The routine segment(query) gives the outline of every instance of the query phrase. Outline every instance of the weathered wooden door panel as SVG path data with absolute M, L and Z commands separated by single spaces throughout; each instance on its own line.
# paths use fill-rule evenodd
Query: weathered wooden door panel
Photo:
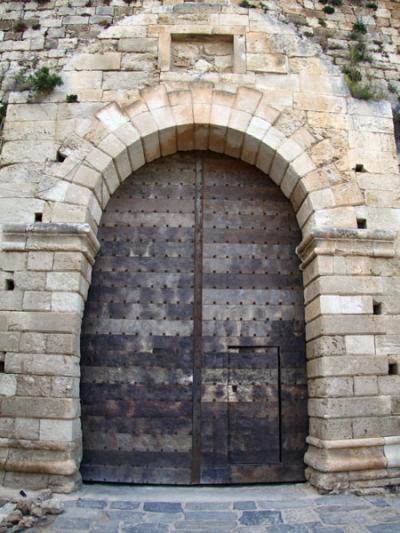
M 259 171 L 240 162 L 209 153 L 176 155 L 148 165 L 126 181 L 112 198 L 103 216 L 100 232 L 101 251 L 95 265 L 82 333 L 82 414 L 84 429 L 84 453 L 82 472 L 84 479 L 140 483 L 229 483 L 299 481 L 303 479 L 303 458 L 307 426 L 302 283 L 294 249 L 300 238 L 292 208 L 277 187 Z
M 280 462 L 280 375 L 279 354 L 277 348 L 250 348 L 240 347 L 231 349 L 228 353 L 228 414 L 229 440 L 228 461 L 230 465 L 247 464 L 272 464 Z
M 294 248 L 301 238 L 291 206 L 276 186 L 255 169 L 232 160 L 211 155 L 203 159 L 204 200 L 203 209 L 203 336 L 204 367 L 202 412 L 205 430 L 203 435 L 202 482 L 231 482 L 294 481 L 303 479 L 302 459 L 293 465 L 293 447 L 297 454 L 298 442 L 291 438 L 293 419 L 307 420 L 303 392 L 299 393 L 297 381 L 304 382 L 303 298 L 301 280 Z M 214 383 L 210 383 L 208 366 L 213 365 L 208 353 L 219 353 L 219 359 L 214 358 L 214 371 L 218 366 L 229 371 L 215 376 Z M 305 423 L 299 429 L 300 453 L 304 453 Z M 290 420 L 289 424 L 282 424 L 284 410 Z M 297 368 L 301 372 L 296 382 L 292 377 Z M 292 395 L 296 395 L 296 402 L 290 402 Z
M 190 483 L 192 454 L 193 306 L 194 260 L 193 252 L 194 224 L 195 159 L 190 157 L 183 159 L 172 174 L 161 160 L 123 184 L 113 197 L 103 216 L 99 236 L 102 247 L 93 272 L 93 281 L 86 309 L 83 331 L 82 401 L 84 427 L 84 451 L 82 471 L 84 479 L 142 483 Z

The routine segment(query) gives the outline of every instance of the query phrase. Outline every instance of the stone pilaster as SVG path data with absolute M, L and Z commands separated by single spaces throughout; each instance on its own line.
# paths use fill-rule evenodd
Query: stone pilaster
M 28 488 L 43 488 L 48 486 L 59 491 L 72 491 L 80 480 L 79 467 L 81 456 L 81 436 L 79 390 L 79 337 L 84 304 L 90 280 L 91 269 L 99 244 L 88 224 L 49 224 L 37 223 L 30 225 L 5 225 L 2 257 L 4 273 L 8 282 L 0 293 L 0 298 L 7 303 L 7 311 L 0 311 L 3 369 L 0 378 L 2 394 L 0 398 L 0 465 L 2 480 L 6 486 L 20 484 Z
M 376 351 L 376 338 L 386 335 L 385 317 L 380 306 L 383 289 L 381 277 L 374 275 L 374 263 L 384 258 L 388 260 L 394 257 L 395 232 L 376 230 L 323 228 L 313 230 L 296 249 L 302 261 L 305 291 L 310 430 L 307 441 L 309 446 L 305 459 L 309 481 L 322 490 L 352 490 L 398 482 L 399 472 L 398 468 L 400 433 L 400 420 L 395 415 L 392 395 L 379 389 L 379 381 L 388 377 L 390 360 L 387 355 Z M 377 418 L 392 419 L 391 434 L 381 433 L 374 425 Z M 372 431 L 365 431 L 365 438 L 356 431 L 361 423 Z

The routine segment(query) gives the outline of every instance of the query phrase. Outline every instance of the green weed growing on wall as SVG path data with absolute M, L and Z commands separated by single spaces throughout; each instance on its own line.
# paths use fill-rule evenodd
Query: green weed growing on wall
M 55 87 L 63 84 L 61 77 L 55 73 L 51 73 L 47 66 L 43 66 L 28 77 L 28 82 L 34 92 L 39 93 L 48 93 L 52 91 Z

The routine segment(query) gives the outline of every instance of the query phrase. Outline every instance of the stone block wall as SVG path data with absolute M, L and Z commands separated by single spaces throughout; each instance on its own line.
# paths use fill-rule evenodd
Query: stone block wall
M 124 0 L 17 0 L 11 1 L 5 0 L 0 6 L 0 100 L 4 102 L 15 84 L 15 75 L 25 66 L 30 66 L 33 60 L 57 68 L 62 68 L 74 52 L 85 49 L 89 43 L 94 52 L 96 45 L 90 41 L 105 29 L 126 17 L 147 8 L 167 6 L 179 3 L 175 0 L 164 0 L 160 2 L 149 0 L 128 1 Z M 344 0 L 342 6 L 335 6 L 335 13 L 328 15 L 323 12 L 324 5 L 317 0 L 271 0 L 265 1 L 253 0 L 250 9 L 266 13 L 297 28 L 299 34 L 321 45 L 324 52 L 339 66 L 348 65 L 349 49 L 355 42 L 351 34 L 354 23 L 361 20 L 368 31 L 363 37 L 367 47 L 368 61 L 362 62 L 359 66 L 368 79 L 388 97 L 396 108 L 400 87 L 399 75 L 400 61 L 399 37 L 400 17 L 398 2 L 391 0 L 380 0 L 375 2 L 377 9 L 369 9 L 367 0 Z M 155 43 L 153 39 L 153 49 L 150 40 L 129 50 L 133 55 L 125 59 L 125 69 L 138 72 L 151 68 Z M 198 3 L 193 8 L 197 13 L 196 19 L 199 23 L 205 15 L 209 3 L 221 6 L 225 3 L 212 0 L 206 4 Z M 286 37 L 274 47 L 284 46 L 289 51 L 292 42 Z M 237 12 L 244 15 L 248 12 L 247 8 L 239 8 Z M 253 45 L 254 51 L 259 45 L 256 38 Z M 133 44 L 121 43 L 122 48 Z M 162 20 L 168 21 L 168 13 Z M 190 10 L 187 3 L 184 10 Z M 220 57 L 217 62 L 226 61 Z
M 1 308 L 2 332 L 0 336 L 0 346 L 3 364 L 0 380 L 1 413 L 0 422 L 1 463 L 3 468 L 2 483 L 36 489 L 47 486 L 55 489 L 71 490 L 79 479 L 77 468 L 81 457 L 81 439 L 79 389 L 79 336 L 80 324 L 90 279 L 91 267 L 98 244 L 86 226 L 58 227 L 56 233 L 53 226 L 39 224 L 21 234 L 21 225 L 13 227 L 13 240 L 6 245 L 7 252 L 2 257 L 2 281 L 10 280 L 16 285 L 14 290 L 1 291 Z
M 399 369 L 400 362 L 399 309 L 399 177 L 391 105 L 387 102 L 361 102 L 351 98 L 341 72 L 310 38 L 304 38 L 292 25 L 282 22 L 279 15 L 222 4 L 148 4 L 131 15 L 135 7 L 115 0 L 109 5 L 59 0 L 50 3 L 1 3 L 0 9 L 12 19 L 22 10 L 41 14 L 40 26 L 47 29 L 42 60 L 61 69 L 64 85 L 36 101 L 27 92 L 10 91 L 4 128 L 0 180 L 0 223 L 3 229 L 0 262 L 0 454 L 1 480 L 4 484 L 72 490 L 78 484 L 81 447 L 78 388 L 80 323 L 98 245 L 95 235 L 102 212 L 112 194 L 131 173 L 148 162 L 179 150 L 208 149 L 241 159 L 262 169 L 290 199 L 304 238 L 298 249 L 304 274 L 310 425 L 306 462 L 309 481 L 323 490 L 371 490 L 399 483 L 400 454 Z M 216 35 L 233 59 L 222 68 L 208 59 L 206 48 L 213 43 Z M 5 69 L 9 73 L 30 50 L 3 50 Z M 189 49 L 192 57 L 184 67 L 178 63 Z M 77 94 L 78 103 L 66 103 L 67 94 Z M 25 39 L 12 41 L 6 31 L 4 43 L 25 43 Z M 112 18 L 103 27 L 96 16 Z M 54 45 L 45 45 L 49 34 Z

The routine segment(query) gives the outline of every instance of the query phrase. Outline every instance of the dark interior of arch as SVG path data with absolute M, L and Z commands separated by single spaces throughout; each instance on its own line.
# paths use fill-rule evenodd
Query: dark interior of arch
M 210 484 L 303 481 L 307 425 L 303 287 L 295 250 L 301 236 L 291 205 L 276 185 L 259 170 L 237 160 L 207 152 L 188 152 L 157 160 L 134 173 L 114 194 L 103 214 L 98 235 L 101 245 L 85 310 L 81 340 L 82 362 L 81 399 L 82 403 L 83 447 L 82 475 L 85 480 L 161 484 Z

